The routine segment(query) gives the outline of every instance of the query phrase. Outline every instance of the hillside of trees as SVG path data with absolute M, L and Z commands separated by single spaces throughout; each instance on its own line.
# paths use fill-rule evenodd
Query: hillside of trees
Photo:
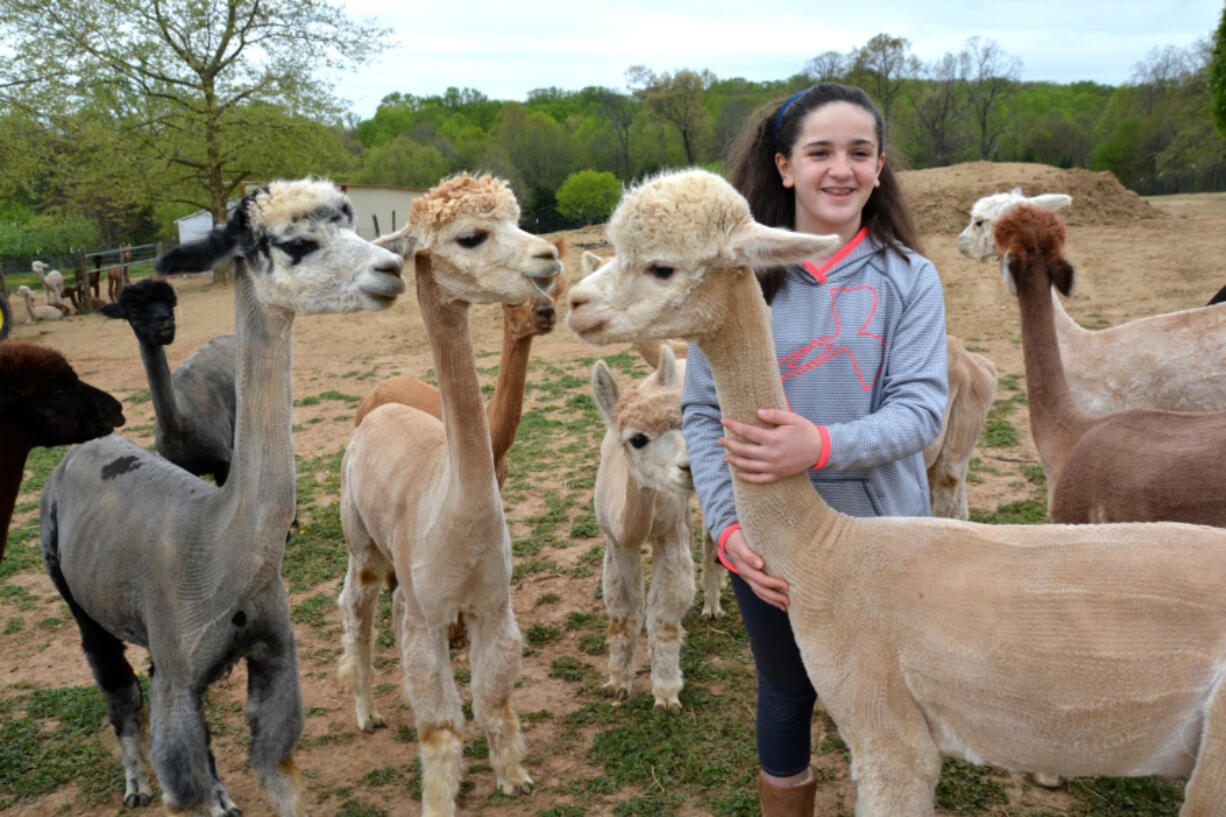
M 1132 80 L 1117 87 L 1088 82 L 1065 84 L 1019 81 L 1021 62 L 993 41 L 972 37 L 961 51 L 925 64 L 912 54 L 907 40 L 882 33 L 860 47 L 816 55 L 793 76 L 768 83 L 719 77 L 707 70 L 661 72 L 635 65 L 625 72 L 626 88 L 536 89 L 523 101 L 492 100 L 476 88 L 450 88 L 436 96 L 389 93 L 369 120 L 344 114 L 327 94 L 304 102 L 285 92 L 248 93 L 238 83 L 227 108 L 213 112 L 212 124 L 191 119 L 208 89 L 177 90 L 187 101 L 170 102 L 144 78 L 88 83 L 83 67 L 71 92 L 51 97 L 43 85 L 12 75 L 0 84 L 0 258 L 63 257 L 71 248 L 95 248 L 173 238 L 173 219 L 202 207 L 213 210 L 245 180 L 313 174 L 336 180 L 425 187 L 459 170 L 490 171 L 509 179 L 521 199 L 524 227 L 541 232 L 601 221 L 615 202 L 620 184 L 667 167 L 699 164 L 716 170 L 751 112 L 818 81 L 834 80 L 864 86 L 888 117 L 890 153 L 905 167 L 918 169 L 980 159 L 1037 163 L 1111 171 L 1123 184 L 1141 194 L 1226 190 L 1226 140 L 1210 116 L 1214 44 L 1208 39 L 1188 49 L 1157 48 L 1138 64 Z

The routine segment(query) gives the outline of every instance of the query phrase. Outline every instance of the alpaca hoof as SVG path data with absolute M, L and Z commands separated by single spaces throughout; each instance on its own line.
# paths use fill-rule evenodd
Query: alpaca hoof
M 1040 772 L 1034 772 L 1032 776 L 1036 784 L 1045 788 L 1057 788 L 1061 786 L 1063 782 L 1063 778 L 1059 775 L 1050 773 Z
M 671 714 L 676 714 L 681 712 L 682 708 L 681 704 L 675 696 L 671 698 L 656 698 L 654 707 L 662 709 Z
M 377 713 L 370 713 L 367 717 L 365 723 L 360 726 L 365 733 L 372 733 L 377 729 L 386 727 L 387 723 L 383 716 Z
M 629 697 L 631 690 L 629 684 L 621 684 L 611 679 L 601 686 L 601 688 L 604 694 L 612 697 L 617 700 L 625 700 Z
M 144 807 L 150 804 L 152 800 L 151 794 L 143 792 L 134 792 L 124 796 L 123 801 L 124 806 L 128 808 Z
M 534 789 L 535 783 L 527 773 L 521 770 L 522 779 L 519 783 L 515 784 L 508 781 L 504 781 L 499 784 L 499 789 L 502 794 L 509 796 L 530 795 Z
M 725 614 L 721 608 L 717 607 L 713 609 L 704 606 L 700 614 L 700 617 L 705 620 L 710 620 L 723 618 Z

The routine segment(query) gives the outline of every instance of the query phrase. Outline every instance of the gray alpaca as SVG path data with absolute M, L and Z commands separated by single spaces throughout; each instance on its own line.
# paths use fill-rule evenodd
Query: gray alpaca
M 224 484 L 230 469 L 236 413 L 235 378 L 236 335 L 228 334 L 213 338 L 190 356 L 171 374 L 164 347 L 174 342 L 176 327 L 174 314 L 177 298 L 173 287 L 164 280 L 149 278 L 123 287 L 116 304 L 106 304 L 98 310 L 109 317 L 127 319 L 137 337 L 156 416 L 155 439 L 157 450 L 165 458 L 195 475 L 212 475 L 218 485 Z
M 200 699 L 206 687 L 242 659 L 247 661 L 251 765 L 280 817 L 305 814 L 293 753 L 303 721 L 295 642 L 280 573 L 285 537 L 295 507 L 295 473 L 290 426 L 292 325 L 295 314 L 383 309 L 402 291 L 401 258 L 356 236 L 351 207 L 342 193 L 327 181 L 273 182 L 245 197 L 226 225 L 198 244 L 178 248 L 158 262 L 162 272 L 205 268 L 237 254 L 234 277 L 237 336 L 237 422 L 232 470 L 224 486 L 210 485 L 164 459 L 114 435 L 75 447 L 54 471 L 43 492 L 40 509 L 43 555 L 50 575 L 78 623 L 87 660 L 107 700 L 109 717 L 119 739 L 126 777 L 124 806 L 145 805 L 151 798 L 140 746 L 142 697 L 137 678 L 123 654 L 125 641 L 147 647 L 152 658 L 149 755 L 169 812 L 190 817 L 236 817 L 241 813 L 216 775 Z

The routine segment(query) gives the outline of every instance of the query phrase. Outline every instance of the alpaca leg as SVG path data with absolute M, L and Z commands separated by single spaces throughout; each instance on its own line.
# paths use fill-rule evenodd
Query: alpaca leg
M 682 620 L 693 599 L 695 588 L 693 557 L 690 548 L 688 530 L 677 530 L 670 541 L 654 543 L 652 578 L 647 600 L 647 619 L 648 649 L 655 706 L 674 712 L 680 712 L 679 693 L 684 685 L 680 665 L 680 653 L 684 635 Z
M 259 643 L 247 654 L 248 696 L 247 713 L 251 736 L 250 759 L 260 785 L 270 800 L 279 817 L 302 817 L 306 814 L 301 795 L 301 782 L 293 755 L 303 728 L 303 709 L 300 690 L 296 647 L 289 619 L 288 603 L 282 599 L 285 605 L 282 622 L 271 630 L 280 637 Z
M 419 738 L 423 783 L 422 817 L 454 817 L 461 772 L 464 717 L 450 662 L 446 626 L 428 627 L 422 623 L 414 603 L 402 585 L 397 591 L 401 601 L 394 605 L 403 611 L 404 619 L 401 624 L 402 667 L 405 674 L 405 688 L 415 714 Z
M 1183 805 L 1178 817 L 1226 817 L 1226 782 L 1221 771 L 1226 761 L 1226 685 L 1220 677 L 1209 697 L 1205 712 L 1201 738 L 1195 766 L 1186 786 Z
M 519 680 L 522 638 L 512 613 L 508 599 L 502 609 L 490 615 L 474 616 L 470 619 L 473 705 L 474 718 L 487 735 L 490 748 L 490 758 L 496 774 L 498 789 L 505 794 L 529 793 L 534 783 L 522 764 L 525 749 L 519 720 L 511 705 L 510 697 L 515 684 Z
M 194 679 L 175 684 L 162 671 L 153 675 L 151 686 L 150 759 L 162 789 L 164 807 L 178 817 L 214 817 L 213 807 L 214 779 L 208 747 L 208 737 L 199 696 Z
M 608 541 L 605 553 L 602 580 L 602 591 L 608 618 L 608 666 L 609 678 L 603 688 L 618 698 L 627 698 L 631 692 L 635 673 L 634 655 L 639 633 L 642 627 L 642 615 L 644 595 L 641 559 L 638 545 L 627 547 Z
M 373 547 L 362 548 L 362 558 L 351 554 L 343 589 L 337 602 L 342 614 L 343 630 L 343 654 L 337 670 L 338 677 L 354 694 L 358 727 L 367 733 L 386 725 L 386 721 L 377 710 L 372 691 L 372 658 L 374 643 L 374 626 L 376 605 L 386 567 L 381 557 Z
M 721 592 L 726 576 L 726 572 L 718 561 L 716 554 L 717 548 L 709 532 L 704 528 L 702 555 L 702 570 L 703 604 L 700 616 L 705 619 L 713 619 L 722 618 L 724 614 L 721 603 Z
M 125 656 L 123 643 L 101 627 L 76 603 L 55 557 L 48 556 L 47 565 L 53 582 L 67 603 L 78 625 L 82 640 L 82 647 L 96 682 L 106 698 L 109 719 L 119 742 L 125 778 L 124 805 L 129 808 L 148 805 L 152 799 L 152 790 L 147 776 L 142 715 L 143 695 L 135 674 Z M 50 538 L 44 529 L 44 542 Z

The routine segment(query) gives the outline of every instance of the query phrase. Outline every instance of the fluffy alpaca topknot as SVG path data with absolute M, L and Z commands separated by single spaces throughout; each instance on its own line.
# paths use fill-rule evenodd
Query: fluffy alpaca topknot
M 25 404 L 35 395 L 45 390 L 48 382 L 60 378 L 76 376 L 61 353 L 51 348 L 28 343 L 12 341 L 0 344 L 0 380 L 6 384 L 6 388 L 0 391 L 0 416 L 10 408 Z
M 626 192 L 610 219 L 607 234 L 611 243 L 618 247 L 627 246 L 661 258 L 675 257 L 695 259 L 716 256 L 722 249 L 711 242 L 731 234 L 751 220 L 750 206 L 736 189 L 723 178 L 703 171 L 684 170 L 661 173 Z
M 519 222 L 520 208 L 509 184 L 505 180 L 486 174 L 475 178 L 465 172 L 441 181 L 423 196 L 414 201 L 410 213 L 409 220 L 416 228 L 429 233 L 435 233 L 464 216 L 501 221 Z
M 1029 205 L 1019 205 L 997 220 L 994 230 L 996 243 L 1001 252 L 1008 252 L 1011 257 L 1023 262 L 1033 253 L 1043 257 L 1060 258 L 1066 235 L 1064 222 L 1052 212 Z
M 354 220 L 352 208 L 343 192 L 330 181 L 307 178 L 293 181 L 279 180 L 271 182 L 251 195 L 247 204 L 247 213 L 253 225 L 258 225 L 271 232 L 281 232 L 294 222 L 304 219 L 314 221 L 330 221 L 340 223 L 344 226 L 352 226 Z
M 177 296 L 172 286 L 166 281 L 153 278 L 147 278 L 128 285 L 121 290 L 118 303 L 124 313 L 131 314 L 141 310 L 151 303 L 163 303 L 172 308 L 177 305 Z
M 614 422 L 619 428 L 636 430 L 654 434 L 681 428 L 682 423 L 681 406 L 681 386 L 646 391 L 630 390 L 623 394 L 617 402 L 614 412 Z

